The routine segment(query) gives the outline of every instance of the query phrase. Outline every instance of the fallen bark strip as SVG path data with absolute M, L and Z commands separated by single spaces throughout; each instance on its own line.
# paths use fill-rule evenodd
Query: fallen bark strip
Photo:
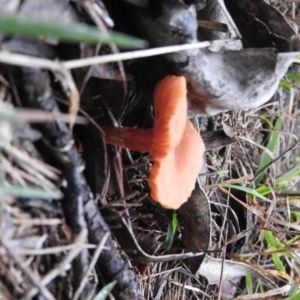
M 62 166 L 64 178 L 66 179 L 67 185 L 65 192 L 66 197 L 63 203 L 64 213 L 67 221 L 74 235 L 87 225 L 89 233 L 89 243 L 98 244 L 107 233 L 109 229 L 99 212 L 92 194 L 82 173 L 83 165 L 82 161 L 75 147 L 73 139 L 66 125 L 58 119 L 54 123 L 39 124 L 38 128 L 42 133 L 46 144 L 54 157 Z M 28 107 L 40 109 L 55 113 L 59 112 L 50 87 L 50 81 L 48 73 L 39 69 L 25 68 L 12 68 L 12 75 L 17 81 L 16 83 L 18 92 L 21 97 L 23 105 Z M 130 271 L 118 252 L 110 236 L 105 243 L 105 247 L 111 250 L 103 250 L 98 260 L 97 265 L 104 278 L 108 282 L 114 280 L 118 281 L 112 293 L 119 299 L 140 299 L 134 273 Z M 78 287 L 88 267 L 88 249 L 81 252 L 73 266 L 74 270 L 74 288 Z M 87 282 L 82 300 L 91 290 L 91 284 Z

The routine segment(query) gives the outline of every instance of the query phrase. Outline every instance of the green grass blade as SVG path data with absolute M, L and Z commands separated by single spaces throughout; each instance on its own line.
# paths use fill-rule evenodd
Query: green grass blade
M 270 187 L 264 186 L 262 186 L 256 189 L 256 190 L 260 195 L 265 196 L 270 194 L 272 190 Z
M 281 86 L 287 90 L 288 91 L 292 89 L 293 87 L 294 86 L 290 83 L 284 80 L 280 80 L 280 86 Z
M 269 247 L 273 247 L 274 246 L 278 243 L 272 232 L 268 230 L 264 230 L 264 236 L 267 242 Z
M 272 154 L 274 151 L 280 136 L 280 132 L 276 131 L 271 133 L 271 136 L 267 146 L 267 148 Z M 271 162 L 271 158 L 267 153 L 263 153 L 260 163 L 259 168 L 258 166 L 257 175 L 260 171 L 260 170 L 264 169 L 266 165 L 267 165 Z M 254 183 L 256 188 L 260 184 L 264 176 L 265 176 L 266 170 L 264 170 L 256 179 Z M 282 127 L 283 121 L 283 117 L 279 117 L 276 122 L 275 127 L 274 125 L 274 130 L 280 130 Z
M 298 176 L 300 173 L 300 168 L 297 169 L 287 173 L 281 177 L 276 180 L 276 184 L 280 184 L 291 180 Z
M 107 297 L 111 292 L 115 286 L 117 282 L 116 280 L 104 286 L 101 290 L 93 299 L 94 300 L 105 300 Z
M 260 293 L 264 293 L 265 292 L 263 284 L 262 284 L 260 281 L 259 286 Z
M 177 226 L 177 217 L 175 209 L 172 214 L 172 219 L 170 224 L 168 224 L 168 228 L 165 240 L 164 239 L 163 248 L 167 251 L 169 251 L 173 243 L 174 238 Z
M 272 259 L 277 268 L 281 271 L 285 273 L 286 273 L 285 267 L 284 266 L 281 260 L 279 255 L 277 253 L 273 253 L 272 255 Z
M 32 38 L 46 37 L 60 39 L 58 40 L 69 42 L 80 42 L 96 44 L 97 43 L 104 43 L 106 44 L 114 42 L 118 47 L 125 48 L 142 48 L 146 47 L 146 42 L 142 40 L 123 34 L 115 32 L 110 32 L 107 34 L 99 31 L 98 28 L 92 26 L 76 24 L 62 24 L 40 20 L 35 20 L 14 15 L 0 14 L 0 31 L 8 35 L 15 35 Z
M 244 192 L 253 196 L 259 197 L 260 198 L 265 201 L 270 202 L 271 202 L 271 200 L 265 197 L 255 190 L 251 188 L 239 186 L 238 185 L 222 184 L 221 185 L 222 187 L 236 189 Z
M 14 197 L 31 198 L 50 199 L 59 199 L 63 197 L 63 194 L 59 191 L 45 191 L 40 189 L 28 187 L 16 186 L 6 186 L 2 184 L 0 186 L 0 194 L 4 194 L 9 195 Z
M 277 185 L 273 188 L 265 186 L 261 186 L 255 189 L 257 192 L 263 196 L 269 195 L 272 191 L 274 191 L 282 193 L 287 193 L 292 191 L 289 188 L 288 190 L 288 186 L 281 185 Z
M 300 76 L 292 73 L 286 73 L 286 74 L 285 76 L 289 79 L 295 82 L 300 82 Z
M 269 120 L 270 116 L 268 115 L 262 115 L 264 116 L 259 116 L 259 120 L 260 119 L 266 123 L 270 128 L 273 128 L 273 125 L 271 121 Z
M 297 293 L 285 299 L 288 300 L 300 300 L 300 292 Z M 291 289 L 296 289 L 294 288 L 293 288 Z M 296 291 L 298 291 L 297 289 Z
M 278 242 L 272 232 L 268 230 L 265 230 L 264 232 L 264 236 L 268 244 L 269 248 L 267 251 L 274 251 L 282 249 L 285 245 Z M 274 263 L 279 270 L 283 272 L 286 272 L 285 268 L 280 258 L 280 255 L 277 253 L 273 253 L 272 255 L 272 259 Z
M 248 295 L 249 295 L 253 294 L 253 286 L 252 277 L 250 275 L 246 275 L 245 277 L 246 287 Z

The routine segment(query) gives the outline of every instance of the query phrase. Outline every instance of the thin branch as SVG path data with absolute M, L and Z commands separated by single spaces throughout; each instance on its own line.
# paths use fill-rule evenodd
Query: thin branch
M 153 56 L 193 49 L 202 48 L 212 47 L 217 46 L 222 46 L 233 39 L 229 39 L 225 40 L 217 40 L 210 42 L 201 42 L 190 44 L 179 45 L 155 48 L 143 50 L 133 51 L 93 57 L 73 60 L 62 62 L 39 58 L 18 54 L 10 53 L 6 51 L 0 51 L 0 62 L 7 64 L 26 67 L 46 69 L 56 71 L 60 71 L 63 69 L 71 69 L 85 67 L 93 65 L 120 61 L 140 58 Z

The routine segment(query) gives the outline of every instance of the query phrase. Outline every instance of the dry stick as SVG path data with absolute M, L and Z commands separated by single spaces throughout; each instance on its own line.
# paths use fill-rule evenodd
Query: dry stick
M 80 95 L 73 78 L 71 73 L 70 70 L 64 69 L 62 69 L 58 72 L 54 72 L 56 76 L 57 76 L 63 89 L 68 96 L 68 111 L 70 119 L 69 128 L 71 132 L 75 123 L 80 105 Z
M 36 249 L 18 248 L 16 249 L 16 253 L 22 255 L 38 256 L 43 255 L 55 254 L 76 249 L 94 249 L 97 247 L 96 246 L 92 244 L 76 243 L 72 243 L 72 244 L 64 246 L 51 247 L 40 249 Z M 104 249 L 109 250 L 106 246 Z
M 80 295 L 82 292 L 88 279 L 88 276 L 91 272 L 95 266 L 99 258 L 100 254 L 105 247 L 106 246 L 104 246 L 110 234 L 108 231 L 103 237 L 96 249 L 93 255 L 92 261 L 90 263 L 89 267 L 86 272 L 80 284 L 80 285 L 74 294 L 73 299 L 74 300 L 75 300 L 79 299 Z
M 224 238 L 225 244 L 224 250 L 222 252 L 222 260 L 220 276 L 219 281 L 219 286 L 220 288 L 218 292 L 218 300 L 222 299 L 221 298 L 221 289 L 223 278 L 224 265 L 226 253 L 226 245 L 228 229 L 228 224 L 227 222 L 226 230 L 226 234 Z M 227 209 L 226 212 L 225 217 L 227 214 Z M 225 208 L 228 209 L 228 206 Z
M 6 106 L 2 105 L 3 102 L 0 101 L 0 115 L 3 120 L 7 119 L 13 123 L 14 122 L 26 122 L 31 123 L 29 122 L 40 123 L 51 122 L 55 120 L 57 118 L 65 122 L 71 122 L 71 118 L 68 114 L 64 114 L 60 113 L 56 115 L 51 114 L 51 113 L 36 109 L 19 109 L 17 108 L 10 112 Z M 76 122 L 80 124 L 86 124 L 87 122 L 85 118 L 79 116 L 79 117 L 76 118 Z
M 232 179 L 223 181 L 220 183 L 208 185 L 205 186 L 205 190 L 206 189 L 218 188 L 220 185 L 225 184 L 234 184 L 243 182 L 248 180 L 252 180 L 253 177 L 249 174 L 247 175 L 246 175 L 236 179 Z
M 14 249 L 13 249 L 2 235 L 0 235 L 0 242 L 6 250 L 8 255 L 11 257 L 24 274 L 26 274 L 29 279 L 33 285 L 34 285 L 37 292 L 39 291 L 46 299 L 55 300 L 54 296 L 50 293 L 46 287 L 41 283 L 29 269 L 27 266 L 19 257 L 15 252 Z
M 10 155 L 15 161 L 19 161 L 27 165 L 27 167 L 33 168 L 37 171 L 41 173 L 49 178 L 57 181 L 59 179 L 58 175 L 51 171 L 48 165 L 32 157 L 27 153 L 20 150 L 8 143 L 2 140 L 0 142 L 0 147 Z
M 56 226 L 62 224 L 62 220 L 57 218 L 47 219 L 41 219 L 37 218 L 29 219 L 18 219 L 14 218 L 12 222 L 17 225 L 36 226 Z
M 201 42 L 190 44 L 171 46 L 155 48 L 122 53 L 95 57 L 75 60 L 71 60 L 63 63 L 63 66 L 68 69 L 78 68 L 87 66 L 97 64 L 127 60 L 147 57 L 165 54 L 187 50 L 201 48 L 205 48 L 216 45 L 223 45 L 227 42 L 231 40 L 218 40 L 210 42 Z M 1 61 L 1 55 L 0 58 Z
M 19 54 L 15 54 L 5 51 L 0 51 L 0 62 L 7 64 L 26 67 L 46 69 L 56 71 L 60 71 L 65 68 L 68 69 L 80 68 L 98 64 L 141 58 L 165 54 L 193 49 L 201 48 L 205 48 L 216 45 L 224 45 L 228 42 L 233 40 L 231 38 L 226 40 L 217 40 L 210 42 L 201 42 L 190 44 L 171 46 L 155 48 L 148 49 L 114 54 L 109 55 L 97 56 L 89 58 L 71 60 L 64 62 L 55 61 L 28 56 Z
M 211 298 L 208 294 L 204 292 L 200 289 L 189 285 L 183 285 L 182 283 L 178 283 L 172 280 L 171 279 L 170 283 L 177 286 L 182 287 L 187 290 L 194 291 L 197 293 L 199 293 L 209 298 Z
M 266 298 L 270 299 L 269 297 L 280 296 L 278 295 L 286 294 L 289 292 L 292 286 L 291 287 L 290 283 L 279 288 L 273 289 L 266 292 L 261 293 L 257 293 L 250 295 L 245 295 L 239 296 L 235 299 L 240 300 L 254 300 Z M 273 298 L 271 299 L 276 299 L 277 298 Z
M 65 273 L 65 272 L 69 267 L 70 263 L 75 259 L 82 250 L 83 248 L 81 247 L 80 247 L 72 249 L 70 252 L 56 268 L 52 270 L 47 274 L 46 274 L 40 282 L 40 284 L 44 286 L 48 284 L 58 276 Z M 84 228 L 79 234 L 75 240 L 74 242 L 77 243 L 83 243 L 87 236 L 87 229 Z M 27 299 L 32 299 L 38 292 L 39 291 L 35 288 L 27 292 L 27 293 L 24 298 L 24 300 Z
M 5 51 L 0 51 L 0 62 L 7 64 L 18 66 L 29 67 L 34 68 L 38 68 L 52 70 L 60 71 L 63 67 L 61 63 L 57 61 L 53 61 L 48 59 L 37 58 L 29 56 L 19 54 L 15 54 Z
M 45 190 L 48 191 L 53 191 L 57 190 L 57 184 L 59 181 L 59 179 L 56 179 L 53 183 L 45 176 L 40 172 L 36 170 L 30 165 L 20 162 L 18 162 L 19 169 L 18 172 L 20 175 L 23 174 L 25 175 L 23 177 L 28 179 L 28 181 L 23 185 L 25 186 L 29 185 L 30 180 L 30 176 L 32 178 L 31 182 L 32 182 L 34 186 L 39 186 Z M 58 174 L 53 173 L 57 176 Z M 22 171 L 25 170 L 27 171 Z
M 38 172 L 34 172 L 34 174 L 24 171 L 20 169 L 16 169 L 16 168 L 10 165 L 8 167 L 8 162 L 3 156 L 2 158 L 2 162 L 3 170 L 5 171 L 9 174 L 17 175 L 21 177 L 22 179 L 22 184 L 20 181 L 19 183 L 24 186 L 29 183 L 32 183 L 36 185 L 38 184 L 46 190 L 48 189 L 53 190 L 56 188 L 56 185 L 49 180 L 48 180 Z M 25 171 L 28 168 L 24 168 Z M 37 183 L 37 179 L 39 180 Z M 19 164 L 22 165 L 24 164 Z M 32 168 L 31 171 L 33 170 Z
M 11 175 L 12 178 L 16 185 L 26 186 L 26 182 L 23 177 L 24 173 L 21 169 L 19 173 L 19 171 L 17 168 L 13 167 L 11 162 L 9 160 L 2 156 L 1 159 L 1 164 L 2 172 L 4 172 Z M 30 182 L 36 183 L 36 177 L 32 176 L 31 180 L 27 180 Z M 48 188 L 52 188 L 53 189 L 55 188 L 54 184 L 51 184 L 50 187 L 48 185 Z

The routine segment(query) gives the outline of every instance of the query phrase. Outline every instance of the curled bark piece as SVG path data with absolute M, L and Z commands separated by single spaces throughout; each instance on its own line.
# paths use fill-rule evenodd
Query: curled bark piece
M 62 166 L 64 176 L 67 182 L 65 203 L 63 203 L 64 213 L 73 233 L 79 232 L 82 227 L 87 226 L 89 233 L 89 242 L 98 244 L 109 230 L 105 222 L 97 209 L 94 198 L 82 174 L 82 162 L 67 127 L 63 122 L 57 120 L 52 123 L 47 123 L 39 125 L 39 130 L 42 132 L 51 153 Z M 54 113 L 58 111 L 49 83 L 49 78 L 48 73 L 37 69 L 23 68 L 13 68 L 13 72 L 14 78 L 17 78 L 17 88 L 19 93 L 22 97 L 25 106 L 42 109 Z M 99 269 L 107 281 L 117 280 L 118 282 L 113 292 L 119 299 L 139 299 L 136 279 L 132 271 L 130 271 L 118 252 L 111 238 L 108 238 L 105 244 L 110 250 L 103 250 L 97 263 Z M 88 267 L 88 254 L 87 250 L 83 250 L 78 258 L 73 270 L 77 277 L 74 283 L 75 289 L 78 287 L 82 277 Z M 91 286 L 89 282 L 86 286 L 85 292 L 82 296 L 85 300 L 85 294 L 91 290 Z
M 184 228 L 183 233 L 183 244 L 189 251 L 193 251 L 197 252 L 202 251 L 207 251 L 210 243 L 211 231 L 211 214 L 209 202 L 207 197 L 203 189 L 197 183 L 195 188 L 187 202 L 185 203 L 179 208 L 178 213 L 179 218 L 183 221 Z M 204 255 L 200 257 L 195 257 L 187 259 L 187 262 L 192 272 L 195 273 L 197 272 L 204 258 Z

